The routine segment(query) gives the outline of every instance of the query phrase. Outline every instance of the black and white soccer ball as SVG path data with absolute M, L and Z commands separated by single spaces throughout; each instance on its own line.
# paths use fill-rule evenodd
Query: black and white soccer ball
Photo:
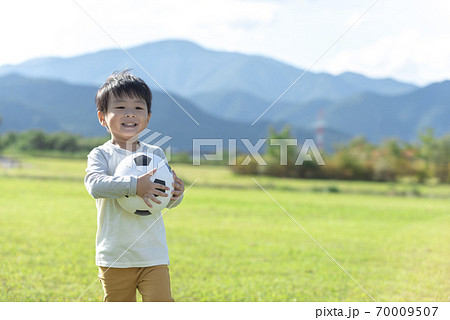
M 151 209 L 140 196 L 127 196 L 117 199 L 120 206 L 126 211 L 130 213 L 142 216 L 147 216 L 153 213 L 159 212 L 168 206 L 171 196 L 171 191 L 173 191 L 172 183 L 174 182 L 172 171 L 166 160 L 152 153 L 137 152 L 130 155 L 123 159 L 116 168 L 114 176 L 136 176 L 138 177 L 156 168 L 156 172 L 149 178 L 153 182 L 158 183 L 164 186 L 168 186 L 171 190 L 157 189 L 169 195 L 166 197 L 157 196 L 161 203 L 162 204 L 157 204 L 149 199 L 152 205 Z

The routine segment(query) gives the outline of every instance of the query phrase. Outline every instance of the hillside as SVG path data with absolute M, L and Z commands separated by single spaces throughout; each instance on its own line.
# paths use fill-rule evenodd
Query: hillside
M 31 129 L 42 129 L 50 132 L 63 131 L 80 134 L 86 136 L 97 136 L 106 134 L 106 130 L 98 124 L 94 99 L 97 88 L 93 86 L 85 86 L 75 85 L 56 80 L 40 79 L 32 79 L 13 74 L 0 77 L 0 113 L 2 120 L 0 127 L 0 133 L 11 131 L 19 131 Z M 267 137 L 269 124 L 265 121 L 253 126 L 245 123 L 220 119 L 204 112 L 188 100 L 179 96 L 173 96 L 177 101 L 199 124 L 198 126 L 166 93 L 153 90 L 152 114 L 149 129 L 174 138 L 170 141 L 173 150 L 192 150 L 192 140 L 196 138 L 211 139 L 215 138 L 230 139 L 249 139 L 253 144 L 259 139 Z M 314 135 L 313 131 L 305 130 L 297 127 L 292 130 L 293 134 L 301 139 L 310 138 Z M 336 133 L 333 141 L 341 141 L 348 138 Z M 282 124 L 271 124 L 281 130 Z M 238 148 L 242 149 L 243 145 L 238 143 Z M 227 140 L 223 145 L 227 147 Z M 331 148 L 331 143 L 326 147 Z
M 406 141 L 414 141 L 420 131 L 428 127 L 433 128 L 438 137 L 450 132 L 450 126 L 448 120 L 450 116 L 450 80 L 439 83 L 435 83 L 424 88 L 420 88 L 409 93 L 393 96 L 364 92 L 336 101 L 325 99 L 318 99 L 303 103 L 296 103 L 279 101 L 270 108 L 259 121 L 270 121 L 288 123 L 294 126 L 313 129 L 317 126 L 318 114 L 322 111 L 325 128 L 332 129 L 345 133 L 350 136 L 365 135 L 370 141 L 379 142 L 386 138 L 397 137 Z M 252 123 L 271 105 L 271 101 L 261 99 L 250 94 L 242 92 L 208 92 L 194 97 L 199 106 L 209 113 L 231 120 Z
M 379 142 L 384 138 L 397 137 L 406 141 L 413 141 L 417 139 L 419 133 L 426 128 L 433 128 L 436 135 L 440 136 L 450 133 L 450 81 L 439 82 L 407 94 L 391 97 L 384 96 L 368 93 L 361 94 L 337 103 L 330 104 L 324 108 L 325 122 L 337 130 L 344 130 L 351 135 L 364 135 L 374 142 Z
M 87 135 L 98 135 L 101 131 L 94 129 L 96 113 L 94 105 L 94 98 L 97 89 L 93 86 L 79 85 L 70 85 L 60 81 L 44 79 L 29 79 L 19 75 L 12 74 L 6 76 L 0 77 L 0 114 L 3 120 L 0 128 L 0 132 L 15 130 L 24 130 L 34 128 L 39 128 L 48 131 L 66 131 L 76 133 L 83 133 Z
M 126 49 L 166 90 L 171 91 L 188 98 L 204 93 L 223 91 L 228 92 L 245 92 L 261 99 L 272 102 L 294 82 L 305 71 L 267 57 L 209 50 L 191 42 L 178 40 L 165 40 Z M 131 67 L 134 72 L 148 82 L 151 87 L 158 88 L 157 84 L 119 48 L 67 58 L 46 58 L 34 59 L 15 66 L 11 65 L 0 67 L 0 75 L 13 72 L 32 77 L 58 79 L 79 84 L 100 85 L 112 71 Z M 416 88 L 416 86 L 388 79 L 372 79 L 351 73 L 334 76 L 330 74 L 308 72 L 283 96 L 282 102 L 302 103 L 316 99 L 338 100 L 363 91 L 389 95 L 393 95 L 408 92 Z
M 50 131 L 61 130 L 88 135 L 104 134 L 104 129 L 98 126 L 95 114 L 94 98 L 96 90 L 112 71 L 132 67 L 134 73 L 148 82 L 155 94 L 155 106 L 167 109 L 168 113 L 155 113 L 152 119 L 158 120 L 151 124 L 157 130 L 186 140 L 178 145 L 185 146 L 194 137 L 266 137 L 269 124 L 279 128 L 287 124 L 291 126 L 296 138 L 313 137 L 317 126 L 319 112 L 323 114 L 325 141 L 328 150 L 333 144 L 362 134 L 375 143 L 394 136 L 407 141 L 414 141 L 421 129 L 432 127 L 438 136 L 448 133 L 450 86 L 448 81 L 434 84 L 423 88 L 389 79 L 373 79 L 354 73 L 345 73 L 335 76 L 324 73 L 307 73 L 252 126 L 250 126 L 304 70 L 265 57 L 209 50 L 187 41 L 169 40 L 146 44 L 128 49 L 129 53 L 143 65 L 148 72 L 187 109 L 202 126 L 198 127 L 164 92 L 120 49 L 110 49 L 69 58 L 50 57 L 31 60 L 18 65 L 0 67 L 0 113 L 4 119 L 0 131 L 40 128 Z M 21 114 L 28 114 L 29 118 L 20 118 Z M 187 134 L 182 131 L 193 126 Z M 169 114 L 173 117 L 164 119 Z

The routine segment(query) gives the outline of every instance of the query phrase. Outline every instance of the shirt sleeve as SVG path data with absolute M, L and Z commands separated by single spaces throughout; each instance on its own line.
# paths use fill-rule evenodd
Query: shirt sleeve
M 108 162 L 106 156 L 96 147 L 88 156 L 86 174 L 84 182 L 88 192 L 94 199 L 105 198 L 120 198 L 126 196 L 136 196 L 137 180 L 137 176 L 114 176 L 108 175 Z

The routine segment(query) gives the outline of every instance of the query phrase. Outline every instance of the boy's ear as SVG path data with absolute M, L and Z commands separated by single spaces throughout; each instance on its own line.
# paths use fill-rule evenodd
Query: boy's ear
M 147 126 L 151 117 L 151 111 L 148 115 L 147 124 Z
M 105 118 L 105 116 L 103 112 L 99 111 L 98 112 L 97 114 L 99 122 L 102 126 L 106 127 L 107 125 Z

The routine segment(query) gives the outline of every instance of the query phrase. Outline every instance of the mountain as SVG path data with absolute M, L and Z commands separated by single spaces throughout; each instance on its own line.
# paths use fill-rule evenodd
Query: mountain
M 213 92 L 197 95 L 194 100 L 202 107 L 207 106 L 210 113 L 233 121 L 253 123 L 264 111 L 268 110 L 259 121 L 268 121 L 288 123 L 296 127 L 301 127 L 312 130 L 317 127 L 319 121 L 323 121 L 323 126 L 329 130 L 334 129 L 352 136 L 363 135 L 370 141 L 379 142 L 386 138 L 397 137 L 406 141 L 412 141 L 416 140 L 420 131 L 428 127 L 433 128 L 436 134 L 440 136 L 450 132 L 450 126 L 448 121 L 450 117 L 450 81 L 444 81 L 405 94 L 393 96 L 387 96 L 366 92 L 359 93 L 347 98 L 336 101 L 323 99 L 319 99 L 303 103 L 292 103 L 280 101 L 270 107 L 271 102 L 243 92 Z M 319 113 L 323 114 L 323 118 L 319 120 Z
M 288 123 L 294 126 L 312 127 L 317 117 L 318 112 L 323 106 L 328 105 L 333 102 L 324 99 L 314 100 L 303 104 L 290 102 L 280 101 L 280 100 L 275 103 L 241 91 L 236 91 L 232 92 L 226 91 L 216 91 L 195 95 L 192 99 L 206 112 L 229 120 L 252 123 L 256 120 L 264 113 L 260 121 L 277 122 Z
M 397 137 L 406 141 L 415 141 L 421 131 L 427 128 L 433 128 L 436 135 L 440 136 L 450 133 L 450 81 L 438 82 L 407 94 L 389 97 L 371 93 L 363 93 L 344 100 L 326 105 L 323 109 L 325 123 L 331 126 L 338 131 L 342 130 L 352 136 L 363 135 L 373 142 L 378 142 L 386 138 Z
M 9 65 L 0 67 L 0 75 L 14 72 L 31 77 L 58 79 L 77 84 L 101 85 L 112 71 L 131 67 L 134 73 L 147 81 L 152 88 L 160 90 L 160 84 L 164 89 L 189 98 L 213 92 L 244 92 L 270 103 L 282 94 L 305 71 L 267 57 L 209 50 L 191 42 L 178 40 L 166 40 L 147 44 L 127 49 L 128 53 L 145 68 L 152 78 L 144 71 L 121 49 L 110 49 L 68 58 L 43 58 L 31 60 L 18 65 Z M 279 102 L 296 103 L 303 103 L 317 99 L 339 100 L 361 92 L 369 92 L 387 95 L 401 94 L 416 89 L 416 86 L 388 79 L 372 79 L 353 73 L 347 73 L 337 76 L 324 73 L 309 72 L 304 74 L 292 88 L 285 93 Z
M 299 139 L 313 138 L 317 125 L 319 109 L 323 115 L 325 148 L 329 151 L 335 143 L 346 141 L 355 135 L 363 135 L 373 142 L 379 142 L 385 138 L 396 137 L 408 141 L 415 141 L 419 132 L 428 127 L 433 128 L 438 136 L 449 133 L 450 105 L 450 81 L 443 81 L 403 95 L 386 96 L 370 93 L 361 93 L 341 101 L 315 100 L 301 105 L 280 102 L 272 106 L 262 118 L 253 127 L 251 123 L 269 106 L 269 102 L 242 92 L 212 92 L 210 96 L 200 95 L 193 100 L 200 104 L 209 104 L 213 115 L 200 108 L 189 99 L 174 95 L 177 101 L 200 125 L 198 126 L 166 93 L 154 90 L 153 112 L 150 129 L 172 137 L 173 150 L 191 150 L 193 138 L 250 139 L 254 144 L 258 139 L 267 137 L 269 124 L 280 130 L 286 122 L 291 124 L 293 135 Z M 76 85 L 56 80 L 27 78 L 20 75 L 12 74 L 0 77 L 0 114 L 2 118 L 0 133 L 13 130 L 19 131 L 36 128 L 48 131 L 66 131 L 87 136 L 97 136 L 105 134 L 105 129 L 98 124 L 94 99 L 98 87 L 83 85 Z
M 385 138 L 394 136 L 409 141 L 416 139 L 418 131 L 430 126 L 439 135 L 450 132 L 448 124 L 449 105 L 448 82 L 438 83 L 423 88 L 389 79 L 373 79 L 357 74 L 348 72 L 335 76 L 324 73 L 306 73 L 299 78 L 305 71 L 267 57 L 209 50 L 187 41 L 169 40 L 140 45 L 126 50 L 150 73 L 143 71 L 122 49 L 110 49 L 69 58 L 43 58 L 31 60 L 18 65 L 0 67 L 0 106 L 3 122 L 0 131 L 41 127 L 49 131 L 62 130 L 90 135 L 98 135 L 105 132 L 97 123 L 94 102 L 95 92 L 113 70 L 119 70 L 129 67 L 134 68 L 133 73 L 147 81 L 155 94 L 155 105 L 169 112 L 155 113 L 152 118 L 151 126 L 161 132 L 183 140 L 180 147 L 192 144 L 191 137 L 251 137 L 266 138 L 269 124 L 279 128 L 286 124 L 290 125 L 296 137 L 313 137 L 320 120 L 328 150 L 334 142 L 346 140 L 356 135 L 365 135 L 370 141 L 378 142 Z M 200 126 L 196 125 L 167 95 L 162 88 L 174 96 L 189 113 L 198 115 Z M 299 77 L 298 81 L 278 100 L 279 96 Z M 27 119 L 20 119 L 21 114 L 29 115 Z M 17 75 L 5 75 L 12 71 Z
M 20 131 L 30 129 L 42 129 L 50 132 L 55 131 L 64 131 L 89 136 L 97 136 L 106 134 L 106 130 L 98 123 L 94 98 L 98 87 L 83 85 L 76 85 L 56 80 L 28 78 L 15 74 L 0 77 L 0 113 L 2 120 L 0 127 L 0 133 L 11 131 Z M 225 139 L 223 148 L 228 149 L 228 139 L 237 139 L 237 148 L 243 150 L 243 145 L 239 139 L 249 139 L 253 145 L 260 139 L 267 138 L 269 123 L 263 121 L 253 126 L 245 123 L 220 119 L 204 112 L 187 99 L 174 95 L 175 103 L 166 93 L 153 90 L 152 117 L 150 121 L 149 128 L 166 136 L 174 137 L 169 143 L 174 151 L 188 151 L 192 149 L 193 139 L 213 139 L 218 138 Z M 314 131 L 294 127 L 291 132 L 300 139 L 314 138 Z M 338 142 L 350 138 L 337 132 L 330 132 L 334 138 L 329 140 Z M 198 125 L 176 104 L 178 103 L 197 121 Z M 282 122 L 273 126 L 279 131 L 282 127 Z M 331 142 L 326 148 L 331 149 Z
M 357 91 L 364 92 L 370 92 L 377 93 L 383 95 L 396 95 L 412 91 L 413 89 L 417 89 L 417 87 L 409 85 L 406 85 L 395 80 L 387 78 L 385 79 L 376 79 L 376 80 L 366 77 L 362 75 L 351 72 L 346 72 L 337 76 L 337 78 L 356 88 Z
M 2 123 L 0 127 L 1 132 L 12 130 L 24 130 L 32 128 L 38 128 L 49 131 L 62 131 L 75 132 L 79 133 L 83 132 L 87 135 L 98 135 L 100 131 L 93 129 L 95 122 L 91 120 L 96 116 L 95 106 L 93 108 L 95 94 L 97 90 L 95 87 L 83 85 L 70 85 L 60 81 L 44 79 L 29 79 L 19 75 L 11 74 L 0 78 L 0 114 L 2 117 Z

